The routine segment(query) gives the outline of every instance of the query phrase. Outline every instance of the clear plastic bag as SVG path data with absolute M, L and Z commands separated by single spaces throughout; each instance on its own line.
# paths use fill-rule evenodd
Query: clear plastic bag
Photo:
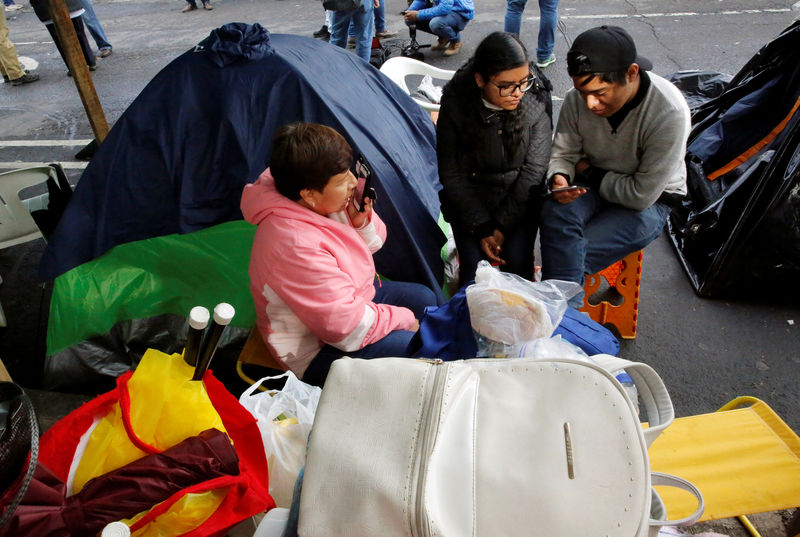
M 578 283 L 556 280 L 548 280 L 541 282 L 532 282 L 514 274 L 502 273 L 485 261 L 480 261 L 477 266 L 475 282 L 466 289 L 466 294 L 472 328 L 476 335 L 479 357 L 510 357 L 514 346 L 541 338 L 549 338 L 560 322 L 567 307 L 567 300 L 582 290 Z
M 319 387 L 312 386 L 301 381 L 290 370 L 280 375 L 262 378 L 241 395 L 240 402 L 257 420 L 267 458 L 269 470 L 269 491 L 278 507 L 290 507 L 296 479 L 305 462 L 306 443 L 312 426 L 321 391 Z M 286 377 L 286 381 L 282 390 L 272 390 L 255 393 L 263 382 Z

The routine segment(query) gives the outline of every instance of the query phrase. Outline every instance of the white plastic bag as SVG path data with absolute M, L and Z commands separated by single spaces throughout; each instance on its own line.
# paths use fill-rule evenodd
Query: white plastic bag
M 513 346 L 541 338 L 549 338 L 560 322 L 567 307 L 567 300 L 582 290 L 578 283 L 556 280 L 548 280 L 540 282 L 532 282 L 514 274 L 500 272 L 485 261 L 480 261 L 477 266 L 475 282 L 466 289 L 466 295 L 472 327 L 476 334 L 479 356 L 507 357 Z
M 441 102 L 443 87 L 435 85 L 431 76 L 426 74 L 422 79 L 417 89 L 413 92 L 412 97 L 416 96 L 420 96 L 432 103 L 437 104 Z
M 263 442 L 269 469 L 269 491 L 279 507 L 290 507 L 296 479 L 305 462 L 306 443 L 312 426 L 321 391 L 319 387 L 312 386 L 301 381 L 290 370 L 280 375 L 262 378 L 243 393 L 238 401 L 256 418 Z M 287 377 L 283 389 L 254 393 L 264 381 Z

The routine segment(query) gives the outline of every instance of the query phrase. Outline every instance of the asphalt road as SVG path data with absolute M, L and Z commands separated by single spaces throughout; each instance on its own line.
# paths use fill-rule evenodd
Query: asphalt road
M 638 338 L 623 342 L 621 356 L 650 363 L 665 377 L 679 416 L 713 411 L 736 395 L 754 395 L 767 401 L 794 429 L 800 431 L 800 306 L 770 296 L 761 302 L 697 298 L 664 235 L 645 251 Z M 665 74 L 687 69 L 709 69 L 733 74 L 764 44 L 789 25 L 796 15 L 788 1 L 705 0 L 597 1 L 563 0 L 560 6 L 560 21 L 555 52 L 559 60 L 546 71 L 556 87 L 553 95 L 562 96 L 570 86 L 563 59 L 571 39 L 587 28 L 605 23 L 624 25 L 635 38 L 641 53 L 653 61 L 656 73 Z M 93 80 L 110 125 L 114 122 L 148 82 L 167 63 L 228 21 L 259 22 L 272 32 L 311 35 L 323 22 L 323 11 L 318 0 L 214 0 L 215 10 L 181 13 L 182 0 L 97 0 L 94 7 L 114 47 L 114 55 L 99 61 Z M 0 86 L 0 168 L 15 168 L 31 162 L 63 161 L 66 165 L 74 182 L 85 164 L 75 161 L 72 155 L 93 137 L 75 87 L 46 30 L 23 0 L 24 9 L 9 15 L 10 32 L 21 56 L 36 60 L 41 81 L 20 87 Z M 452 70 L 465 61 L 484 34 L 503 28 L 504 0 L 477 0 L 477 15 L 464 32 L 462 54 L 449 58 L 427 51 L 427 62 Z M 8 251 L 0 252 L 0 266 L 6 284 L 0 287 L 0 300 L 19 300 L 7 283 L 18 263 Z M 538 12 L 533 1 L 525 15 L 522 38 L 531 50 L 535 49 Z M 388 27 L 407 36 L 399 12 L 407 6 L 405 0 L 387 0 Z M 3 344 L 6 362 L 23 360 Z M 0 342 L 13 338 L 11 326 L 0 330 Z M 420 32 L 420 43 L 433 41 Z

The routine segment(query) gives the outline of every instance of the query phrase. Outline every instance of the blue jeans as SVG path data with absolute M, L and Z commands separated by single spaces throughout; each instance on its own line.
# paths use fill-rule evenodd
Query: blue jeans
M 91 0 L 81 0 L 81 3 L 85 11 L 83 15 L 84 24 L 95 41 L 99 50 L 107 49 L 111 49 L 112 45 L 108 41 L 105 33 L 96 15 L 92 5 Z
M 460 42 L 460 33 L 470 21 L 463 16 L 455 12 L 451 12 L 446 15 L 434 18 L 428 21 L 416 20 L 416 27 L 420 30 L 430 33 L 444 40 L 452 42 Z
M 313 385 L 322 386 L 333 361 L 346 355 L 351 357 L 366 358 L 391 357 L 411 357 L 408 347 L 415 332 L 404 330 L 394 330 L 381 339 L 354 352 L 347 352 L 326 344 L 313 359 L 304 373 L 302 380 Z M 425 307 L 438 304 L 437 296 L 432 290 L 422 284 L 406 282 L 383 281 L 379 283 L 375 281 L 376 294 L 372 302 L 400 306 L 411 309 L 417 319 L 422 317 Z
M 671 210 L 669 206 L 659 203 L 641 211 L 634 210 L 603 200 L 596 191 L 591 190 L 571 203 L 564 204 L 548 199 L 543 204 L 540 222 L 540 235 L 543 279 L 559 279 L 584 284 L 585 274 L 593 274 L 605 268 L 633 252 L 643 248 L 658 237 Z M 583 304 L 583 292 L 568 301 L 571 306 L 580 308 Z
M 371 50 L 373 31 L 373 3 L 369 0 L 364 0 L 362 7 L 354 10 L 332 12 L 330 33 L 331 31 L 330 43 L 346 49 L 348 36 L 348 28 L 352 20 L 356 38 L 356 45 L 355 52 L 357 56 L 369 62 L 371 54 Z
M 552 54 L 554 49 L 555 31 L 558 20 L 558 0 L 539 0 L 540 19 L 538 35 L 537 60 L 543 61 L 549 58 Z M 522 16 L 527 0 L 507 0 L 507 8 L 505 16 L 504 31 L 520 35 L 521 27 Z

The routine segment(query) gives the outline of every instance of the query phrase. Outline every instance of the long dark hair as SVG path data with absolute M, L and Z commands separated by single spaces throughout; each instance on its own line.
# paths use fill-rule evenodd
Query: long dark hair
M 530 64 L 528 54 L 524 45 L 515 34 L 504 32 L 493 32 L 485 37 L 477 47 L 474 54 L 445 87 L 444 94 L 451 93 L 458 96 L 459 100 L 465 100 L 473 110 L 466 115 L 462 139 L 474 149 L 483 144 L 482 138 L 485 131 L 479 111 L 481 106 L 481 90 L 475 81 L 475 73 L 480 74 L 486 82 L 497 73 Z M 515 110 L 504 112 L 503 141 L 507 154 L 512 155 L 519 149 L 527 123 L 526 119 L 534 101 L 526 93 Z

